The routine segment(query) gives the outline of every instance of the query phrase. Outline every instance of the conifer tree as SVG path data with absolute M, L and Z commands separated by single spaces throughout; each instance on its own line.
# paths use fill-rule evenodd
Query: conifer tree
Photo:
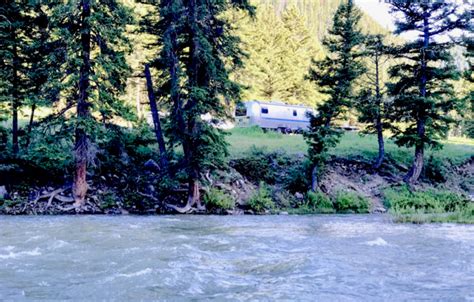
M 157 90 L 157 95 L 170 105 L 170 120 L 167 131 L 167 135 L 171 150 L 180 145 L 183 151 L 183 164 L 188 180 L 188 193 L 187 204 L 184 209 L 175 208 L 182 212 L 188 211 L 194 206 L 201 207 L 200 198 L 200 182 L 201 174 L 223 164 L 224 157 L 227 153 L 227 146 L 223 133 L 201 118 L 204 114 L 211 114 L 213 118 L 224 118 L 226 114 L 224 99 L 238 100 L 240 95 L 240 86 L 229 79 L 230 68 L 240 65 L 242 53 L 239 48 L 239 39 L 230 34 L 230 25 L 221 14 L 232 7 L 251 11 L 252 7 L 245 1 L 237 1 L 167 0 L 155 5 L 160 17 L 151 14 L 145 22 L 148 32 L 156 35 L 160 48 L 152 65 L 158 69 L 161 80 Z
M 21 4 L 14 1 L 3 1 L 0 7 L 0 102 L 6 103 L 10 113 L 9 117 L 12 121 L 11 133 L 12 137 L 12 149 L 13 153 L 18 153 L 19 149 L 19 128 L 18 119 L 21 108 L 24 103 L 28 93 L 28 57 L 26 53 L 28 47 L 31 43 L 30 33 L 33 25 L 31 13 L 32 7 L 30 3 Z
M 404 59 L 390 69 L 390 75 L 396 81 L 389 86 L 390 92 L 394 98 L 393 113 L 393 120 L 408 124 L 405 129 L 396 133 L 396 141 L 398 145 L 416 148 L 412 165 L 404 180 L 408 183 L 413 183 L 417 181 L 423 169 L 424 155 L 426 147 L 437 148 L 442 147 L 438 140 L 446 136 L 449 126 L 454 121 L 447 113 L 455 108 L 456 101 L 451 80 L 458 78 L 459 74 L 452 62 L 450 50 L 455 41 L 448 39 L 448 35 L 457 29 L 465 29 L 469 26 L 470 14 L 454 1 L 400 1 L 396 0 L 391 2 L 393 12 L 401 16 L 396 23 L 396 34 L 413 31 L 418 34 L 416 40 L 407 42 L 401 47 L 394 49 L 395 57 Z
M 364 37 L 359 28 L 358 24 L 361 17 L 361 11 L 349 0 L 340 5 L 334 17 L 333 25 L 323 43 L 327 50 L 327 57 L 320 61 L 314 61 L 314 65 L 310 70 L 309 79 L 317 85 L 322 93 L 328 96 L 327 101 L 317 107 L 317 112 L 310 119 L 310 128 L 305 134 L 305 138 L 309 146 L 308 154 L 312 164 L 312 183 L 311 187 L 314 192 L 318 189 L 318 178 L 320 170 L 326 159 L 329 149 L 337 145 L 341 132 L 332 127 L 332 122 L 345 113 L 352 103 L 353 96 L 353 82 L 366 70 L 360 59 L 363 55 L 362 48 Z
M 359 121 L 363 123 L 367 123 L 366 133 L 374 133 L 377 135 L 378 147 L 378 156 L 373 166 L 376 170 L 382 165 L 385 155 L 385 146 L 383 134 L 384 130 L 392 127 L 388 120 L 388 116 L 390 109 L 390 103 L 386 96 L 386 89 L 383 76 L 384 66 L 387 60 L 387 47 L 384 43 L 384 37 L 381 35 L 367 35 L 365 42 L 365 56 L 369 62 L 368 69 L 364 76 L 364 84 L 357 98 L 356 106 L 359 112 Z
M 72 119 L 75 135 L 75 145 L 74 149 L 75 167 L 73 186 L 73 195 L 76 207 L 80 207 L 84 204 L 87 191 L 87 166 L 91 159 L 93 153 L 90 147 L 94 142 L 94 130 L 97 126 L 98 119 L 105 123 L 114 116 L 125 118 L 131 118 L 131 110 L 118 97 L 124 92 L 126 78 L 130 71 L 124 56 L 131 49 L 125 34 L 126 26 L 133 21 L 130 9 L 125 6 L 119 1 L 111 0 L 102 2 L 87 0 L 67 2 L 56 6 L 53 11 L 55 34 L 63 48 L 59 48 L 58 52 L 65 53 L 67 58 L 61 69 L 65 74 L 61 89 L 69 107 L 76 104 L 76 118 Z

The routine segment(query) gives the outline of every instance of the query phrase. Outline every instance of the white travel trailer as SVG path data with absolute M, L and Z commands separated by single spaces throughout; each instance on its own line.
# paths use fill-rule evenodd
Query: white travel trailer
M 258 126 L 264 129 L 272 129 L 279 130 L 283 132 L 297 132 L 305 130 L 309 127 L 309 119 L 306 113 L 314 113 L 313 109 L 309 107 L 301 105 L 292 105 L 279 102 L 266 102 L 253 100 L 253 101 L 243 102 L 244 107 L 237 108 L 236 113 L 236 119 L 240 126 Z

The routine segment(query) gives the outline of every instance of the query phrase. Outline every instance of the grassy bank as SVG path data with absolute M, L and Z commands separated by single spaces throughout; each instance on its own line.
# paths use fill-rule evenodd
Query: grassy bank
M 290 154 L 306 154 L 307 146 L 302 135 L 286 135 L 274 132 L 264 133 L 260 128 L 235 128 L 230 130 L 227 139 L 230 144 L 230 154 L 232 158 L 239 157 L 253 146 L 263 147 L 270 151 L 280 150 Z M 361 156 L 369 160 L 376 157 L 378 148 L 376 137 L 373 135 L 362 136 L 356 133 L 348 132 L 342 136 L 339 144 L 332 152 L 335 156 L 347 158 L 357 156 Z M 443 141 L 444 147 L 440 150 L 427 150 L 426 157 L 432 156 L 437 159 L 444 160 L 449 160 L 454 164 L 458 164 L 464 162 L 474 154 L 474 140 L 470 139 L 456 138 Z M 413 150 L 399 147 L 390 139 L 386 139 L 386 154 L 399 163 L 408 164 L 412 161 Z
M 384 195 L 384 202 L 389 211 L 397 222 L 424 223 L 429 223 L 433 222 L 440 223 L 459 223 L 474 224 L 474 203 L 469 201 L 468 199 L 458 194 L 452 192 L 432 189 L 415 191 L 410 191 L 407 187 L 403 186 L 404 187 L 392 188 L 385 190 Z

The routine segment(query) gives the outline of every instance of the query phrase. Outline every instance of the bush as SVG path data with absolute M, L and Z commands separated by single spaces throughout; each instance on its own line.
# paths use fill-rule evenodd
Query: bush
M 233 198 L 229 195 L 224 192 L 223 191 L 216 188 L 212 188 L 203 196 L 203 200 L 208 210 L 212 211 L 229 210 L 234 208 L 235 204 L 235 202 Z
M 267 210 L 271 210 L 274 209 L 275 205 L 271 197 L 270 192 L 267 186 L 267 185 L 262 182 L 261 181 L 259 187 L 250 198 L 248 202 L 248 206 L 254 211 L 257 213 L 261 213 Z
M 292 193 L 300 192 L 302 193 L 307 191 L 310 185 L 311 173 L 310 163 L 308 159 L 300 163 L 292 165 L 288 168 L 288 171 L 283 180 L 283 184 L 284 188 Z
M 307 198 L 306 202 L 302 207 L 307 209 L 309 211 L 307 212 L 320 213 L 334 213 L 335 211 L 334 206 L 329 197 L 325 194 L 321 192 L 315 192 L 309 191 L 307 194 Z
M 369 213 L 369 201 L 364 197 L 352 192 L 342 191 L 337 193 L 335 198 L 334 205 L 337 211 L 343 213 Z
M 458 211 L 464 209 L 468 204 L 467 199 L 460 195 L 452 192 L 435 190 L 419 191 L 410 191 L 406 185 L 398 188 L 391 188 L 384 191 L 384 203 L 389 208 L 392 213 L 402 214 L 427 213 L 441 213 Z
M 428 160 L 424 168 L 423 173 L 423 177 L 427 180 L 433 183 L 443 183 L 447 181 L 447 175 L 451 175 L 450 171 L 451 165 L 447 160 L 443 160 L 436 158 L 431 155 Z
M 258 148 L 253 146 L 246 157 L 234 160 L 232 166 L 241 174 L 251 181 L 256 182 L 263 181 L 269 183 L 273 183 L 276 177 L 275 174 L 275 170 L 272 166 L 272 158 L 273 156 L 268 153 L 265 148 Z

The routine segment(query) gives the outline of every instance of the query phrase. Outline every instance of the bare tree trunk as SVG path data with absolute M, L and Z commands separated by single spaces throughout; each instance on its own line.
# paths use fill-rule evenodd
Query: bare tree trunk
M 168 169 L 168 162 L 167 157 L 166 146 L 162 130 L 161 123 L 156 102 L 150 71 L 148 64 L 145 64 L 145 74 L 147 85 L 148 94 L 151 111 L 153 120 L 154 128 L 155 135 L 159 146 L 160 152 L 160 162 L 162 167 L 166 172 Z
M 85 198 L 88 188 L 86 178 L 87 170 L 88 148 L 88 138 L 83 124 L 90 116 L 88 100 L 88 92 L 90 84 L 90 65 L 91 37 L 89 20 L 91 11 L 90 10 L 90 0 L 82 0 L 82 23 L 81 36 L 82 58 L 82 64 L 80 69 L 79 90 L 79 99 L 77 105 L 77 113 L 79 121 L 79 125 L 76 125 L 75 159 L 75 171 L 73 187 L 73 195 L 75 202 L 75 206 L 83 206 L 85 202 Z

